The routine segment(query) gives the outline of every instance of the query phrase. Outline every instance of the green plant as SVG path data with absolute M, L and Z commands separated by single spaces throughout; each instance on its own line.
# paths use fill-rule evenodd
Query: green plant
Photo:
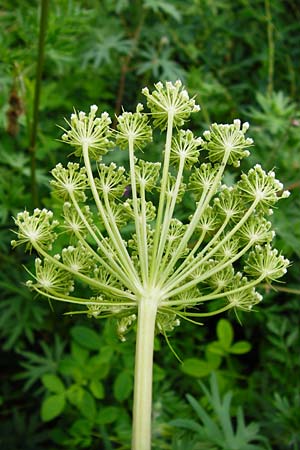
M 273 301 L 274 294 L 266 297 L 266 302 L 271 304 L 260 318 L 262 331 L 267 330 L 267 340 L 261 344 L 260 353 L 260 362 L 249 379 L 249 386 L 247 398 L 252 397 L 249 403 L 252 409 L 247 411 L 252 417 L 256 410 L 261 410 L 260 421 L 264 433 L 268 435 L 272 448 L 296 449 L 299 445 L 299 426 L 300 422 L 299 413 L 299 393 L 300 385 L 295 373 L 299 372 L 299 364 L 298 350 L 300 341 L 299 337 L 299 315 L 294 313 L 298 310 L 298 297 L 289 296 L 289 301 L 276 305 Z M 257 329 L 258 336 L 263 332 Z
M 273 425 L 276 431 L 275 434 L 276 438 L 279 442 L 279 440 L 285 445 L 294 450 L 298 449 L 300 442 L 300 433 L 299 429 L 300 419 L 299 409 L 300 405 L 300 398 L 299 389 L 296 388 L 293 393 L 293 398 L 287 398 L 286 396 L 282 396 L 275 392 L 274 396 L 273 405 L 275 409 L 275 416 L 273 420 Z
M 185 359 L 181 367 L 182 371 L 187 374 L 196 377 L 204 377 L 219 369 L 220 369 L 219 376 L 220 377 L 222 372 L 221 367 L 224 358 L 227 363 L 227 371 L 224 372 L 224 376 L 232 380 L 236 375 L 236 371 L 231 367 L 230 360 L 231 355 L 239 355 L 247 353 L 251 350 L 251 344 L 247 341 L 241 341 L 233 342 L 234 332 L 232 324 L 227 320 L 223 318 L 218 321 L 216 329 L 217 337 L 218 339 L 209 343 L 205 348 L 205 353 L 202 359 L 194 357 Z
M 281 92 L 276 92 L 271 95 L 264 95 L 261 93 L 257 93 L 256 98 L 257 105 L 250 107 L 247 112 L 247 116 L 251 119 L 254 139 L 259 136 L 258 144 L 255 152 L 252 158 L 258 157 L 263 161 L 264 165 L 270 168 L 276 166 L 282 178 L 288 175 L 288 179 L 284 180 L 294 189 L 299 187 L 298 177 L 299 167 L 300 145 L 300 114 L 298 105 L 288 96 Z
M 14 407 L 9 420 L 2 419 L 3 428 L 1 433 L 0 442 L 1 447 L 7 450 L 15 450 L 21 448 L 25 450 L 39 450 L 42 448 L 47 448 L 48 435 L 47 430 L 43 429 L 37 413 L 35 412 L 29 416 L 23 413 Z M 3 413 L 6 407 L 2 407 Z
M 149 449 L 151 444 L 151 404 L 153 343 L 155 331 L 166 335 L 179 325 L 181 318 L 194 322 L 195 318 L 211 316 L 232 309 L 250 311 L 263 297 L 254 289 L 263 281 L 270 283 L 283 276 L 289 263 L 271 244 L 274 234 L 267 218 L 278 200 L 288 196 L 272 170 L 267 173 L 258 165 L 241 175 L 240 180 L 232 187 L 221 183 L 226 165 L 239 167 L 241 159 L 249 155 L 248 148 L 253 145 L 252 139 L 244 137 L 250 124 L 235 120 L 231 125 L 213 124 L 203 135 L 203 139 L 182 128 L 191 115 L 200 109 L 190 97 L 180 81 L 156 84 L 153 92 L 143 89 L 150 112 L 146 115 L 139 103 L 135 113 L 124 112 L 117 119 L 117 131 L 110 130 L 111 121 L 106 111 L 96 118 L 97 107 L 93 104 L 88 115 L 83 112 L 73 113 L 61 140 L 75 147 L 74 154 L 83 160 L 84 166 L 70 161 L 65 168 L 60 162 L 52 171 L 53 195 L 61 200 L 61 218 L 54 219 L 52 211 L 35 209 L 31 215 L 27 210 L 18 214 L 15 220 L 17 240 L 12 241 L 13 248 L 23 243 L 28 251 L 36 250 L 35 273 L 27 284 L 30 289 L 51 299 L 79 305 L 80 309 L 69 313 L 98 318 L 113 316 L 118 318 L 118 332 L 122 341 L 137 319 L 132 448 L 140 450 Z M 135 157 L 152 139 L 152 131 L 157 128 L 166 133 L 162 164 Z M 129 152 L 129 170 L 102 162 L 103 156 L 115 147 Z M 182 202 L 186 189 L 195 210 L 185 224 L 176 218 L 176 204 Z M 69 236 L 69 245 L 65 246 L 65 236 Z
M 259 426 L 253 422 L 247 425 L 245 421 L 243 409 L 238 407 L 236 417 L 236 424 L 232 421 L 231 414 L 232 391 L 227 392 L 222 399 L 218 389 L 217 378 L 213 373 L 210 380 L 210 391 L 206 388 L 204 384 L 200 383 L 202 389 L 212 411 L 208 412 L 193 396 L 187 394 L 187 399 L 201 422 L 199 423 L 194 420 L 184 419 L 178 419 L 171 422 L 171 425 L 182 428 L 196 435 L 198 442 L 208 443 L 216 449 L 231 450 L 258 450 L 269 449 L 267 439 L 259 434 Z
M 0 274 L 0 287 L 3 291 L 0 308 L 1 317 L 0 320 L 0 336 L 3 341 L 2 349 L 6 351 L 13 349 L 18 345 L 20 350 L 21 344 L 17 342 L 21 336 L 32 345 L 34 341 L 35 332 L 39 329 L 44 322 L 47 311 L 47 306 L 32 301 L 32 297 L 28 291 L 23 289 L 19 275 L 13 271 L 11 274 Z M 9 258 L 5 263 L 11 262 Z
M 59 433 L 55 427 L 51 434 L 54 441 L 65 448 L 76 446 L 83 448 L 91 448 L 93 436 L 106 447 L 106 433 L 109 433 L 111 443 L 120 441 L 119 428 L 125 423 L 128 429 L 129 418 L 124 406 L 131 396 L 133 387 L 133 358 L 130 342 L 126 343 L 120 350 L 118 339 L 108 331 L 112 329 L 110 325 L 100 337 L 96 331 L 84 326 L 78 325 L 71 328 L 71 335 L 70 352 L 66 352 L 59 362 L 54 373 L 47 372 L 40 377 L 46 393 L 41 404 L 41 418 L 45 423 L 61 416 L 64 421 L 64 433 Z M 108 400 L 114 398 L 115 406 L 110 406 Z M 111 386 L 108 379 L 115 378 Z M 123 436 L 123 440 L 129 440 L 129 436 Z M 118 418 L 118 426 L 114 427 Z M 109 385 L 109 389 L 104 388 Z
M 19 353 L 23 359 L 21 366 L 24 370 L 16 376 L 21 380 L 25 380 L 25 383 L 22 389 L 27 390 L 45 374 L 54 374 L 57 372 L 59 363 L 62 358 L 65 345 L 57 335 L 54 340 L 51 346 L 47 345 L 45 342 L 41 342 L 41 346 L 42 352 L 36 353 L 37 352 L 24 351 L 20 350 Z

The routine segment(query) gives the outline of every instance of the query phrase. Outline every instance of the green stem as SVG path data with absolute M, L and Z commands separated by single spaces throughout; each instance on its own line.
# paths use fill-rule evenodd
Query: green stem
M 102 218 L 105 228 L 112 242 L 119 257 L 120 261 L 125 268 L 127 275 L 131 278 L 133 283 L 135 283 L 138 289 L 141 287 L 135 268 L 125 246 L 124 242 L 116 224 L 113 215 L 110 215 L 109 221 L 104 207 L 99 197 L 93 174 L 89 157 L 89 147 L 87 143 L 82 146 L 84 162 L 87 173 L 89 184 L 93 197 L 101 218 Z
M 173 132 L 174 113 L 169 112 L 168 115 L 167 136 L 166 137 L 165 150 L 161 186 L 157 216 L 155 230 L 153 246 L 153 253 L 150 276 L 153 280 L 154 273 L 157 265 L 156 256 L 158 248 L 160 237 L 161 230 L 160 229 L 162 221 L 166 197 L 166 188 L 168 179 L 169 169 L 169 165 L 171 149 L 171 145 Z
M 165 244 L 167 240 L 168 233 L 170 225 L 173 215 L 180 186 L 182 180 L 185 161 L 185 157 L 181 157 L 180 159 L 178 171 L 173 193 L 172 194 L 172 199 L 170 203 L 166 205 L 163 223 L 161 233 L 159 245 L 158 250 L 156 257 L 156 267 L 154 279 L 157 279 L 157 275 L 164 269 L 165 264 L 161 264 L 162 260 L 163 253 L 165 249 Z
M 265 9 L 267 24 L 268 49 L 268 81 L 267 92 L 269 96 L 271 96 L 273 92 L 274 76 L 274 69 L 275 53 L 274 36 L 273 32 L 274 28 L 272 21 L 271 9 L 270 0 L 265 0 Z
M 163 284 L 168 278 L 170 273 L 173 269 L 176 263 L 180 257 L 182 250 L 186 247 L 188 243 L 190 238 L 194 232 L 197 226 L 199 219 L 212 198 L 216 192 L 224 171 L 228 159 L 230 154 L 230 149 L 227 149 L 224 154 L 224 156 L 212 186 L 211 187 L 209 192 L 203 191 L 201 198 L 198 204 L 195 212 L 189 224 L 188 225 L 184 235 L 176 251 L 168 265 L 165 269 L 160 279 L 160 283 Z
M 162 272 L 164 271 L 171 254 L 174 248 L 174 244 L 171 239 L 164 245 L 164 253 L 160 263 L 159 264 L 159 268 L 160 272 Z M 170 200 L 169 198 L 167 201 L 166 207 L 169 208 Z
M 118 302 L 118 301 L 105 302 L 105 301 L 101 302 L 93 301 L 82 298 L 70 296 L 64 295 L 66 294 L 57 293 L 53 290 L 45 291 L 42 290 L 37 287 L 33 286 L 36 292 L 51 299 L 58 301 L 61 301 L 74 304 L 78 304 L 84 306 L 96 306 L 96 305 L 112 307 L 119 306 L 129 306 L 136 307 L 136 302 L 132 300 L 127 302 L 123 301 Z M 124 293 L 126 297 L 128 296 Z
M 53 264 L 63 270 L 68 272 L 90 286 L 109 293 L 118 297 L 124 297 L 124 291 L 115 287 L 110 286 L 95 279 L 93 279 L 81 273 L 62 263 L 52 256 L 45 251 L 37 243 L 33 244 L 36 251 L 46 259 L 50 260 Z M 128 297 L 127 292 L 125 296 Z
M 151 450 L 151 422 L 152 400 L 152 381 L 155 323 L 159 299 L 155 292 L 146 297 L 141 298 L 138 308 L 138 314 L 135 361 L 134 394 L 133 413 L 133 423 L 132 450 Z
M 209 252 L 204 256 L 204 251 L 207 247 L 200 252 L 193 261 L 182 270 L 182 264 L 169 279 L 165 286 L 166 290 L 170 290 L 170 286 L 175 287 L 182 283 L 186 279 L 199 267 L 206 261 L 214 255 L 220 248 L 223 245 L 238 231 L 251 215 L 254 211 L 259 201 L 257 198 L 242 218 L 234 227 L 231 231 L 227 233 L 223 239 Z M 204 279 L 208 278 L 208 274 L 209 272 L 209 276 L 226 267 L 231 263 L 237 260 L 237 256 L 239 257 L 245 253 L 253 244 L 252 242 L 249 242 L 235 257 L 225 263 L 226 264 L 216 265 L 214 269 L 206 273 L 205 273 L 204 277 L 202 277 L 187 283 L 184 286 L 192 287 Z M 202 255 L 204 257 L 201 259 Z
M 264 287 L 266 290 L 270 290 L 268 289 L 272 288 L 276 291 L 280 292 L 284 292 L 292 294 L 300 295 L 300 289 L 289 288 L 281 287 L 277 286 L 275 287 L 269 284 L 265 284 Z
M 220 314 L 234 307 L 232 306 L 234 305 L 228 304 L 223 307 L 217 310 L 212 311 L 208 312 L 200 313 L 189 313 L 181 314 L 181 313 L 176 311 L 176 314 L 184 319 L 185 319 L 190 316 L 193 317 L 210 317 L 215 315 Z M 162 308 L 162 310 L 169 311 L 170 313 L 173 312 L 174 314 L 174 310 L 170 308 Z
M 226 227 L 229 221 L 229 217 L 227 215 L 223 223 L 219 229 L 214 236 L 208 243 L 197 255 L 195 259 L 191 263 L 191 260 L 193 256 L 199 248 L 206 234 L 206 232 L 202 232 L 201 236 L 200 237 L 188 255 L 178 269 L 174 272 L 174 276 L 178 273 L 182 273 L 183 269 L 187 266 L 195 263 L 200 257 L 200 255 L 202 255 L 215 243 Z
M 144 184 L 141 184 L 140 188 L 141 206 L 141 232 L 142 248 L 142 252 L 144 260 L 145 268 L 145 272 L 148 277 L 149 259 L 148 251 L 147 230 L 146 208 L 146 201 L 145 188 Z
M 141 216 L 138 204 L 138 199 L 137 192 L 135 171 L 134 150 L 134 141 L 132 137 L 129 137 L 128 142 L 129 150 L 130 172 L 130 178 L 132 194 L 133 207 L 134 213 L 135 227 L 139 257 L 141 269 L 142 278 L 144 283 L 146 282 L 148 269 L 146 261 L 147 261 L 147 248 L 148 247 L 144 248 L 143 239 L 143 233 L 142 229 Z M 144 253 L 146 249 L 146 254 Z
M 93 256 L 97 260 L 115 277 L 116 273 L 123 284 L 134 292 L 136 292 L 136 287 L 126 275 L 124 271 L 124 267 L 122 266 L 121 262 L 117 263 L 113 258 L 107 258 L 110 260 L 107 262 L 96 253 L 89 245 L 79 232 L 75 232 L 76 237 L 82 244 Z M 73 193 L 68 193 L 70 194 L 70 198 L 80 218 L 84 224 L 87 230 L 96 243 L 99 249 L 106 257 L 109 253 L 113 253 L 113 251 L 105 240 L 99 230 L 100 237 L 101 237 L 103 241 L 100 241 L 96 234 L 89 223 L 79 206 Z
M 104 249 L 102 254 L 106 255 L 111 251 L 116 259 L 114 262 L 114 266 L 117 267 L 116 272 L 113 270 L 109 270 L 114 276 L 118 272 L 120 279 L 127 280 L 123 282 L 124 285 L 129 287 L 132 291 L 136 293 L 140 293 L 141 286 L 139 280 L 133 276 L 135 275 L 128 269 L 128 262 L 127 264 L 122 261 L 119 256 L 116 252 L 112 250 L 108 243 L 105 243 L 106 247 L 102 245 L 99 249 L 105 248 Z M 109 202 L 109 199 L 106 193 L 104 193 L 104 200 L 108 215 L 108 219 L 111 223 L 115 222 L 114 215 Z M 112 265 L 111 269 L 113 269 Z
M 186 301 L 186 308 L 194 306 L 192 305 L 200 304 L 205 301 L 215 300 L 218 299 L 232 295 L 256 286 L 261 283 L 266 276 L 262 275 L 257 279 L 252 281 L 245 285 L 232 289 L 228 291 L 217 293 L 214 292 L 206 295 L 201 296 L 192 300 Z M 182 306 L 183 302 L 182 300 L 167 300 L 161 302 L 161 307 L 169 306 L 171 307 L 178 306 Z M 171 297 L 174 295 L 173 293 L 169 296 Z M 198 313 L 193 314 L 197 315 Z
M 39 109 L 41 85 L 43 64 L 44 60 L 45 39 L 46 35 L 47 23 L 49 0 L 41 0 L 41 10 L 39 32 L 38 53 L 34 96 L 33 113 L 32 124 L 30 132 L 29 147 L 30 159 L 31 181 L 31 189 L 33 205 L 37 207 L 39 202 L 38 195 L 36 175 L 36 149 L 37 131 L 39 115 Z
M 201 276 L 190 281 L 185 283 L 181 280 L 178 282 L 173 284 L 174 290 L 170 290 L 169 286 L 166 291 L 168 293 L 163 297 L 165 298 L 174 296 L 187 289 L 193 287 L 207 279 L 213 275 L 231 265 L 239 259 L 253 246 L 253 242 L 249 242 L 240 252 L 230 259 L 225 261 L 218 264 L 212 269 L 206 272 Z M 196 270 L 199 265 L 201 265 L 202 261 L 194 268 L 196 269 L 191 269 L 188 275 L 184 274 L 183 279 L 186 279 L 193 270 Z M 219 297 L 217 293 L 214 297 L 215 298 Z M 181 286 L 177 288 L 176 286 Z
M 98 254 L 86 241 L 78 232 L 75 232 L 75 235 L 79 241 L 91 255 L 97 261 L 115 278 L 118 278 L 118 281 L 123 284 L 126 288 L 131 290 L 132 292 L 137 293 L 136 286 L 132 284 L 131 280 L 128 278 L 124 272 L 124 268 L 123 270 L 112 257 L 107 257 L 108 261 L 106 261 L 100 256 Z M 102 250 L 104 255 L 109 253 L 111 250 L 107 247 L 106 252 Z M 98 249 L 102 249 L 102 247 Z

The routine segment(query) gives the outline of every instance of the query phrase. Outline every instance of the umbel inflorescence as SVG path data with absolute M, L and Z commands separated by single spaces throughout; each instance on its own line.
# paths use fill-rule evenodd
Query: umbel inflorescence
M 222 182 L 226 165 L 238 167 L 242 158 L 247 157 L 253 140 L 245 136 L 249 125 L 236 120 L 231 124 L 213 124 L 200 138 L 183 128 L 190 115 L 200 109 L 180 83 L 156 83 L 154 90 L 143 89 L 149 111 L 145 113 L 140 103 L 134 112 L 125 112 L 117 118 L 117 130 L 110 129 L 111 120 L 105 111 L 97 118 L 97 107 L 93 104 L 88 115 L 83 112 L 73 114 L 61 139 L 73 147 L 79 162 L 69 162 L 65 168 L 59 163 L 52 171 L 52 186 L 54 195 L 61 200 L 62 214 L 54 218 L 52 212 L 45 209 L 19 213 L 15 220 L 18 230 L 12 245 L 25 244 L 27 251 L 36 251 L 35 272 L 27 283 L 28 287 L 48 298 L 78 304 L 79 310 L 91 317 L 98 318 L 114 315 L 118 318 L 118 330 L 122 340 L 135 321 L 139 303 L 145 299 L 156 304 L 156 329 L 164 334 L 180 323 L 180 319 L 207 316 L 231 309 L 250 311 L 262 298 L 255 288 L 262 282 L 273 282 L 283 276 L 289 263 L 272 245 L 274 232 L 268 218 L 277 202 L 288 195 L 272 171 L 266 173 L 259 164 L 243 174 L 234 186 L 227 186 Z M 166 134 L 165 144 L 161 151 L 163 161 L 147 162 L 147 145 L 152 139 L 152 132 L 156 127 Z M 109 151 L 129 151 L 129 171 L 113 163 L 105 164 L 102 157 Z M 176 217 L 179 204 L 186 194 L 194 203 L 194 212 L 183 222 Z M 56 240 L 62 233 L 69 244 L 58 252 Z

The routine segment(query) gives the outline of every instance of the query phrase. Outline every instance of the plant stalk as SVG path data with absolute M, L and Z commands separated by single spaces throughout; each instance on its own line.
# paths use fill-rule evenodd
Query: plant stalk
M 151 423 L 152 401 L 152 389 L 153 355 L 154 343 L 155 323 L 158 305 L 158 296 L 154 295 L 150 295 L 141 299 L 139 303 L 138 312 L 135 363 L 134 398 L 133 409 L 133 422 L 132 445 L 132 450 L 151 450 Z
M 274 83 L 274 74 L 275 54 L 274 31 L 274 25 L 272 21 L 271 5 L 269 0 L 265 0 L 265 10 L 267 25 L 268 50 L 268 79 L 267 92 L 270 97 L 273 93 Z
M 49 0 L 42 0 L 41 3 L 40 28 L 39 31 L 38 54 L 36 72 L 35 90 L 34 95 L 33 113 L 32 124 L 30 132 L 29 145 L 30 160 L 31 174 L 31 189 L 33 205 L 37 207 L 39 202 L 38 197 L 37 183 L 36 176 L 36 149 L 37 131 L 39 116 L 39 109 L 40 97 L 42 74 L 44 58 L 45 40 L 46 36 Z

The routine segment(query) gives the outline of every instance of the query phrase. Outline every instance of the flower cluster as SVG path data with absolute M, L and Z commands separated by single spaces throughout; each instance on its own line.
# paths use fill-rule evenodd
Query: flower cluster
M 258 206 L 264 213 L 272 213 L 272 208 L 277 202 L 279 197 L 281 198 L 285 198 L 289 196 L 289 191 L 283 191 L 283 185 L 275 177 L 274 171 L 269 171 L 267 174 L 258 163 L 255 167 L 249 170 L 248 174 L 242 174 L 240 182 L 238 184 L 239 189 L 243 194 L 244 199 L 249 202 L 257 201 Z
M 135 113 L 128 112 L 124 112 L 121 116 L 118 117 L 118 123 L 117 128 L 118 132 L 116 136 L 116 144 L 122 149 L 127 149 L 129 141 L 132 141 L 137 149 L 142 149 L 146 144 L 152 140 L 152 128 L 148 124 L 148 119 L 146 115 L 142 113 L 143 109 L 144 109 L 142 104 L 138 104 Z
M 249 155 L 253 140 L 246 135 L 250 124 L 236 120 L 231 124 L 214 124 L 198 138 L 191 130 L 181 128 L 192 114 L 200 109 L 179 81 L 156 84 L 152 92 L 147 88 L 143 89 L 149 111 L 145 114 L 142 104 L 138 105 L 135 112 L 124 112 L 118 117 L 116 130 L 110 130 L 111 118 L 104 112 L 96 118 L 97 107 L 92 105 L 88 115 L 82 112 L 72 114 L 69 126 L 62 137 L 63 141 L 76 147 L 75 156 L 81 157 L 79 162 L 69 162 L 65 168 L 59 162 L 52 172 L 52 186 L 54 194 L 61 203 L 61 216 L 55 221 L 51 211 L 35 209 L 32 214 L 26 211 L 18 214 L 15 220 L 17 238 L 11 245 L 25 244 L 27 250 L 36 252 L 35 272 L 28 284 L 30 288 L 52 299 L 72 303 L 89 317 L 99 318 L 113 315 L 118 317 L 118 332 L 122 341 L 135 322 L 136 314 L 145 302 L 152 307 L 156 315 L 156 330 L 165 334 L 179 324 L 181 318 L 204 317 L 234 308 L 249 312 L 262 298 L 257 289 L 262 282 L 274 282 L 284 275 L 290 262 L 271 246 L 275 235 L 268 217 L 279 200 L 288 196 L 273 172 L 266 172 L 258 165 L 243 174 L 234 186 L 224 185 L 224 170 L 229 164 L 238 168 L 241 160 Z M 160 162 L 146 161 L 144 148 L 152 139 L 152 130 L 156 127 L 166 131 L 166 139 Z M 114 163 L 107 164 L 101 156 L 113 148 L 129 151 L 129 170 Z M 194 207 L 193 214 L 179 221 L 178 205 L 187 198 Z M 59 242 L 65 243 L 58 253 Z M 55 254 L 51 249 L 55 242 Z
M 58 235 L 53 231 L 59 223 L 57 220 L 53 220 L 53 212 L 45 209 L 41 210 L 36 208 L 31 216 L 28 211 L 20 212 L 15 219 L 15 223 L 18 228 L 17 235 L 18 239 L 11 242 L 12 246 L 14 247 L 21 244 L 26 244 L 26 250 L 32 250 L 32 248 L 37 249 L 37 246 L 43 249 L 50 250 L 52 249 L 52 245 Z
M 88 187 L 87 183 L 86 170 L 84 167 L 80 168 L 79 164 L 75 163 L 69 162 L 66 169 L 63 167 L 61 163 L 57 164 L 55 168 L 51 172 L 54 179 L 50 181 L 53 188 L 53 192 L 56 196 L 66 200 L 74 194 L 75 198 L 84 200 L 85 196 L 84 191 Z
M 65 132 L 62 136 L 63 141 L 77 148 L 74 155 L 79 156 L 82 154 L 82 146 L 88 146 L 90 158 L 98 160 L 100 157 L 113 147 L 113 144 L 110 140 L 111 132 L 108 126 L 111 124 L 111 120 L 107 112 L 103 112 L 100 117 L 96 117 L 96 113 L 99 108 L 95 105 L 91 105 L 89 115 L 84 112 L 74 112 L 71 116 L 70 122 L 66 121 L 70 128 L 69 130 L 63 129 Z
M 246 138 L 245 135 L 249 127 L 249 123 L 247 122 L 241 125 L 241 121 L 237 119 L 231 124 L 220 125 L 215 123 L 211 126 L 210 130 L 205 131 L 203 134 L 206 141 L 203 146 L 209 153 L 209 158 L 211 162 L 222 162 L 226 157 L 226 163 L 238 167 L 242 158 L 249 156 L 249 150 L 247 150 L 253 143 L 252 138 Z
M 190 130 L 179 130 L 178 135 L 173 140 L 171 148 L 170 161 L 176 163 L 180 163 L 181 162 L 185 163 L 187 168 L 191 168 L 193 166 L 198 162 L 199 154 L 199 148 L 203 142 L 202 138 L 200 137 L 195 138 L 193 134 Z
M 196 104 L 194 98 L 190 99 L 188 93 L 182 85 L 181 81 L 177 80 L 174 84 L 170 82 L 163 83 L 159 82 L 155 85 L 155 89 L 151 94 L 146 86 L 141 92 L 147 97 L 147 104 L 152 114 L 154 126 L 163 130 L 167 128 L 169 117 L 172 117 L 174 127 L 181 127 L 189 117 L 191 113 L 200 111 L 200 106 Z
M 32 289 L 42 293 L 50 294 L 53 292 L 63 295 L 67 295 L 74 290 L 74 285 L 73 280 L 70 274 L 66 271 L 62 269 L 58 266 L 50 259 L 46 258 L 45 257 L 43 261 L 39 258 L 35 258 L 35 283 L 33 283 L 31 279 L 27 281 L 27 286 Z

